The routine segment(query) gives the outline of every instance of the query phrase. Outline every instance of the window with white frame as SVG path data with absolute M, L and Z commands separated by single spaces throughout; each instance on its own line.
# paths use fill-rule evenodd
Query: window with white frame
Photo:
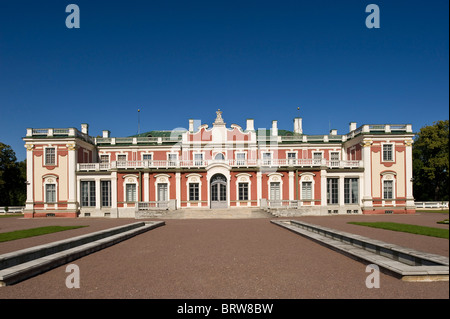
M 246 201 L 249 200 L 249 194 L 248 196 L 249 190 L 249 186 L 247 182 L 241 182 L 239 183 L 238 184 L 238 200 L 242 201 Z
M 169 153 L 168 156 L 168 165 L 171 166 L 176 166 L 177 164 L 178 154 L 174 153 Z
M 331 166 L 339 166 L 340 154 L 339 152 L 330 152 L 330 158 Z
M 347 204 L 356 204 L 358 203 L 358 199 L 359 179 L 357 178 L 345 178 L 344 181 L 344 203 Z
M 100 163 L 109 163 L 109 155 L 100 155 Z
M 142 154 L 142 160 L 145 161 L 151 162 L 152 160 L 152 154 Z
M 111 181 L 107 180 L 108 181 L 101 181 L 101 203 L 102 207 L 110 207 L 111 205 Z
M 236 153 L 236 164 L 239 165 L 245 165 L 245 153 L 241 153 L 240 151 L 240 153 Z
M 45 202 L 48 203 L 56 203 L 56 184 L 45 184 Z
M 382 147 L 382 155 L 383 161 L 392 161 L 394 160 L 393 155 L 393 144 L 383 144 Z
M 126 154 L 118 154 L 117 157 L 117 161 L 120 163 L 118 164 L 124 165 L 126 164 L 127 156 Z
M 199 192 L 200 186 L 199 188 L 199 183 L 189 183 L 189 200 L 192 201 L 199 201 Z
M 84 207 L 95 207 L 96 205 L 95 181 L 82 181 L 80 182 L 81 200 L 81 206 Z
M 339 185 L 338 187 L 339 182 L 339 178 L 327 178 L 327 204 L 338 204 L 339 200 Z
M 289 166 L 290 165 L 294 165 L 296 161 L 297 153 L 295 152 L 287 152 L 287 157 Z
M 301 196 L 302 200 L 311 200 L 312 198 L 312 182 L 302 182 L 302 194 Z
M 134 183 L 127 183 L 126 185 L 125 183 L 126 197 L 126 202 L 136 202 L 136 184 Z
M 263 165 L 271 165 L 272 154 L 269 152 L 264 152 L 262 153 Z
M 56 165 L 56 148 L 54 147 L 46 147 L 45 150 L 45 165 Z
M 201 153 L 195 153 L 194 156 L 194 165 L 197 166 L 202 166 L 203 164 L 203 154 Z
M 384 180 L 383 183 L 383 199 L 393 199 L 393 180 Z

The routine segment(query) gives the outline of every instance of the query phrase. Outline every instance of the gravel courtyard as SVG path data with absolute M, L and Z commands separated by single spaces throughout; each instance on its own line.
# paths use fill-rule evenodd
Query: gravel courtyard
M 397 298 L 432 299 L 449 299 L 449 282 L 405 282 L 385 274 L 380 274 L 380 288 L 367 289 L 365 282 L 368 275 L 365 265 L 284 229 L 270 223 L 271 218 L 251 219 L 165 219 L 166 225 L 144 233 L 103 250 L 73 261 L 80 269 L 80 288 L 67 289 L 65 282 L 69 274 L 65 272 L 66 266 L 62 266 L 14 285 L 0 288 L 0 299 L 69 298 L 81 299 L 103 298 L 214 299 L 252 299 L 256 298 L 275 299 L 338 299 L 342 298 L 361 299 L 393 299 Z M 418 213 L 414 215 L 348 216 L 302 217 L 296 219 L 350 232 L 427 252 L 448 256 L 449 240 L 346 224 L 350 221 L 389 221 L 445 228 L 449 225 L 438 225 L 437 221 L 448 218 L 448 214 Z M 78 235 L 133 222 L 136 219 L 52 218 L 42 219 L 0 218 L 0 232 L 52 225 L 88 225 L 88 227 L 8 242 L 0 243 L 0 254 Z

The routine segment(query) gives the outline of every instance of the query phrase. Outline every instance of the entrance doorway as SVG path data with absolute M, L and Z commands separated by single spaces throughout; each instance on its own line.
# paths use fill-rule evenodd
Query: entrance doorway
M 227 180 L 225 176 L 221 174 L 215 174 L 211 179 L 210 185 L 211 189 L 210 188 L 211 200 L 211 208 L 226 208 L 228 207 L 227 196 Z

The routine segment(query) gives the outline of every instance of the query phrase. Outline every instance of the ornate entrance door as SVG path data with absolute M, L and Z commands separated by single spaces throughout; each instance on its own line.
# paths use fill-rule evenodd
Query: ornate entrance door
M 227 200 L 227 180 L 225 176 L 221 174 L 215 174 L 211 179 L 210 187 L 211 187 L 210 191 L 211 199 L 211 208 L 226 208 L 228 207 Z

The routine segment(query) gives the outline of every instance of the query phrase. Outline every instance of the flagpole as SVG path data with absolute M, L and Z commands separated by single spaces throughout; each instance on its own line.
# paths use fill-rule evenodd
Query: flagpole
M 138 134 L 140 134 L 140 109 L 138 109 Z

